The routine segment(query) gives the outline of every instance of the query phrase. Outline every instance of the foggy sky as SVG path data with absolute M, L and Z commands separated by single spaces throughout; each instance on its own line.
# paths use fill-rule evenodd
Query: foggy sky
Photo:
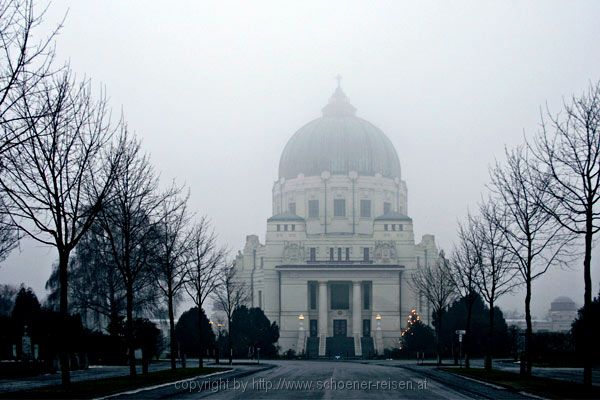
M 503 156 L 504 147 L 521 143 L 524 134 L 531 135 L 538 129 L 540 108 L 547 103 L 551 110 L 558 111 L 562 97 L 582 92 L 590 81 L 600 80 L 600 2 L 586 1 L 540 2 L 349 2 L 244 2 L 54 1 L 46 17 L 48 29 L 69 12 L 57 43 L 58 60 L 69 60 L 74 71 L 106 87 L 115 113 L 123 109 L 130 128 L 136 131 L 165 183 L 174 178 L 191 188 L 191 210 L 210 216 L 222 242 L 234 252 L 243 247 L 246 234 L 258 234 L 263 244 L 267 218 L 271 215 L 271 191 L 283 147 L 292 134 L 309 120 L 317 118 L 335 87 L 334 75 L 343 75 L 342 86 L 359 115 L 382 129 L 396 147 L 408 189 L 408 213 L 414 220 L 417 241 L 425 232 L 435 234 L 438 245 L 450 252 L 455 237 L 456 223 L 478 201 L 488 180 L 487 166 Z M 55 256 L 54 251 L 26 241 L 0 267 L 0 281 L 16 284 L 24 282 L 41 294 Z M 554 270 L 534 284 L 533 311 L 539 318 L 546 315 L 551 300 L 563 294 L 583 304 L 583 275 L 580 261 L 567 271 Z M 523 310 L 523 295 L 519 292 L 500 300 L 503 308 Z M 599 251 L 592 258 L 594 296 L 597 292 Z

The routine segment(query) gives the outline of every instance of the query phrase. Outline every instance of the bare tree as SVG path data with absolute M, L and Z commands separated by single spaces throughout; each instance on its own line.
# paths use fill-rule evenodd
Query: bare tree
M 234 311 L 248 301 L 249 296 L 244 282 L 237 279 L 236 275 L 237 271 L 235 264 L 231 263 L 226 265 L 220 270 L 219 283 L 213 295 L 214 305 L 215 309 L 224 313 L 227 321 L 228 337 L 228 351 L 229 363 L 231 366 L 233 357 L 232 328 L 232 318 Z
M 422 266 L 416 270 L 412 277 L 416 291 L 427 300 L 430 305 L 435 316 L 436 348 L 437 353 L 438 365 L 442 363 L 441 335 L 443 316 L 446 310 L 454 298 L 455 292 L 455 288 L 452 281 L 449 261 L 442 250 L 439 254 L 437 262 L 433 265 L 429 264 Z
M 74 310 L 84 315 L 91 313 L 103 316 L 109 321 L 107 329 L 110 335 L 117 333 L 113 330 L 119 326 L 125 312 L 125 288 L 116 265 L 111 261 L 109 244 L 104 235 L 99 223 L 95 222 L 77 246 L 75 256 L 72 262 L 70 275 L 71 281 L 70 285 L 72 298 L 71 302 Z M 47 290 L 51 285 L 51 279 L 47 283 Z
M 547 191 L 538 189 L 548 185 L 549 176 L 536 173 L 540 170 L 537 159 L 531 159 L 527 148 L 522 146 L 506 152 L 506 165 L 497 164 L 491 170 L 491 189 L 504 211 L 505 218 L 499 220 L 506 243 L 525 286 L 525 309 L 526 323 L 524 372 L 529 376 L 531 375 L 531 349 L 533 336 L 531 314 L 532 282 L 547 272 L 551 266 L 565 264 L 569 242 L 573 239 L 573 235 L 568 235 L 558 222 L 552 215 L 556 210 L 557 204 L 556 199 L 549 195 Z
M 42 81 L 52 74 L 52 65 L 54 57 L 54 39 L 62 25 L 59 24 L 56 29 L 40 39 L 36 38 L 39 27 L 43 21 L 45 10 L 37 13 L 35 9 L 33 0 L 0 0 L 0 138 L 0 154 L 14 146 L 18 145 L 29 138 L 32 133 L 40 133 L 29 129 L 23 115 L 17 109 L 22 101 L 29 96 L 35 95 Z M 39 114 L 43 115 L 45 110 L 41 109 Z
M 158 210 L 165 198 L 158 190 L 158 180 L 147 156 L 142 154 L 139 141 L 125 133 L 122 143 L 122 164 L 109 201 L 99 215 L 98 220 L 110 250 L 110 260 L 117 268 L 125 287 L 126 297 L 126 337 L 128 349 L 130 376 L 136 377 L 134 330 L 134 306 L 138 288 L 146 283 L 152 283 L 150 268 L 154 255 L 154 248 L 157 231 L 157 222 Z
M 200 311 L 202 310 L 206 301 L 213 293 L 220 283 L 220 276 L 222 264 L 225 258 L 225 250 L 218 247 L 216 240 L 216 236 L 210 225 L 209 220 L 203 216 L 193 229 L 191 237 L 191 243 L 188 262 L 186 263 L 187 273 L 187 277 L 185 289 Z M 203 362 L 204 352 L 202 340 L 200 340 L 199 359 L 199 367 L 203 367 Z M 200 319 L 198 329 L 198 337 L 202 338 L 202 322 Z
M 92 95 L 89 80 L 77 84 L 68 70 L 59 77 L 43 82 L 37 97 L 24 99 L 19 108 L 19 113 L 33 134 L 19 146 L 6 149 L 3 154 L 4 169 L 0 175 L 0 189 L 6 193 L 6 204 L 13 224 L 34 240 L 57 249 L 59 261 L 60 295 L 60 313 L 68 316 L 68 267 L 70 254 L 96 218 L 113 184 L 119 164 L 118 152 L 113 151 L 112 142 L 115 130 L 111 126 L 105 97 L 101 95 L 97 101 Z M 68 385 L 70 381 L 69 358 L 65 351 L 61 351 L 62 384 Z M 44 116 L 38 117 L 40 108 L 46 111 Z
M 0 284 L 0 316 L 9 316 L 14 308 L 14 302 L 19 289 L 11 285 L 5 284 Z
M 559 204 L 547 210 L 567 231 L 584 239 L 584 256 L 583 261 L 584 283 L 584 315 L 589 317 L 583 319 L 584 346 L 591 349 L 594 345 L 590 323 L 590 311 L 592 303 L 592 291 L 591 262 L 593 239 L 600 229 L 600 212 L 597 205 L 600 200 L 600 82 L 590 85 L 588 91 L 578 97 L 574 96 L 563 104 L 564 112 L 554 116 L 548 111 L 546 117 L 542 117 L 542 130 L 530 147 L 541 164 L 539 170 L 540 174 L 545 176 L 546 186 L 538 188 L 546 193 Z M 592 352 L 585 352 L 584 365 L 584 385 L 592 385 Z
M 495 307 L 498 299 L 511 291 L 520 283 L 517 278 L 517 271 L 514 266 L 513 258 L 502 227 L 506 226 L 504 210 L 491 198 L 480 205 L 481 218 L 478 219 L 477 234 L 482 243 L 481 260 L 476 282 L 479 291 L 489 308 L 489 322 L 488 345 L 486 346 L 485 369 L 492 370 L 492 359 L 494 348 L 494 329 Z
M 480 235 L 477 234 L 477 218 L 468 213 L 467 219 L 465 223 L 459 223 L 458 234 L 458 243 L 455 247 L 451 258 L 450 267 L 450 276 L 458 294 L 464 299 L 467 310 L 464 341 L 465 363 L 466 368 L 470 368 L 470 350 L 471 328 L 472 312 L 473 306 L 478 294 L 477 281 L 482 259 L 482 248 L 483 244 Z
M 189 229 L 190 217 L 187 207 L 189 193 L 181 198 L 181 189 L 174 185 L 163 195 L 163 199 L 157 210 L 158 218 L 154 251 L 156 255 L 155 266 L 152 270 L 158 287 L 166 300 L 167 304 L 170 334 L 170 353 L 171 368 L 176 370 L 177 342 L 175 332 L 175 307 L 185 283 L 188 272 L 187 263 L 187 257 L 190 246 L 192 235 Z
M 120 335 L 122 322 L 126 314 L 126 292 L 124 283 L 118 268 L 112 260 L 110 245 L 99 223 L 97 220 L 79 242 L 69 265 L 69 309 L 71 313 L 80 313 L 86 326 L 101 330 L 105 330 L 112 335 Z M 154 315 L 161 309 L 156 285 L 149 285 L 149 279 L 139 279 L 136 283 L 134 290 L 134 314 Z M 46 306 L 58 310 L 59 306 L 59 280 L 58 265 L 56 265 L 46 283 L 46 289 L 49 293 L 46 299 Z
M 6 206 L 1 191 L 0 193 L 0 262 L 4 261 L 11 251 L 17 246 L 19 238 L 18 230 L 12 222 Z

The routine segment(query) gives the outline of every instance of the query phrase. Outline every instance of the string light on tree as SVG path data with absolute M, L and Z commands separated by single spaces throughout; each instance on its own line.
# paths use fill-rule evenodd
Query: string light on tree
M 417 309 L 412 309 L 408 317 L 407 322 L 407 329 L 410 329 L 410 326 L 414 325 L 418 321 L 420 321 L 420 317 L 416 310 Z

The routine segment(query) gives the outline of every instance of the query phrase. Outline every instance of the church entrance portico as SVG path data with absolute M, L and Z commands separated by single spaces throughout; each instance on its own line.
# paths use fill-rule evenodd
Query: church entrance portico
M 371 311 L 363 309 L 365 305 L 370 305 L 370 301 L 362 302 L 362 286 L 367 282 L 370 286 L 370 281 L 348 281 L 329 280 L 325 281 L 319 281 L 318 304 L 319 356 L 325 356 L 333 348 L 358 356 L 362 355 L 361 344 L 363 317 L 363 311 Z M 316 285 L 308 285 L 309 297 L 314 297 L 310 290 L 316 290 Z
M 392 314 L 401 308 L 400 298 L 401 294 L 400 290 L 394 290 L 395 285 L 401 277 L 403 266 L 395 264 L 372 264 L 364 265 L 339 263 L 335 265 L 309 265 L 287 264 L 277 266 L 280 276 L 279 281 L 281 289 L 281 309 L 294 311 L 282 314 L 281 318 L 284 335 L 292 341 L 298 354 L 304 353 L 310 357 L 368 357 L 376 352 L 381 353 L 384 347 L 381 338 L 384 331 L 390 338 L 399 331 L 399 322 Z M 380 329 L 382 325 L 376 317 L 383 316 L 384 328 L 388 331 Z M 305 317 L 304 323 L 300 323 L 298 319 L 300 315 Z

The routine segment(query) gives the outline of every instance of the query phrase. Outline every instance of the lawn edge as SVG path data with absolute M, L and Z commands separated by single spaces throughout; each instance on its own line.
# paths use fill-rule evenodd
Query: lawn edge
M 543 400 L 550 400 L 551 398 L 546 397 L 533 393 L 519 390 L 513 387 L 508 385 L 504 385 L 483 380 L 475 378 L 458 373 L 453 372 L 451 368 L 443 367 L 445 368 L 439 368 L 441 371 L 452 374 L 452 375 L 461 377 L 465 379 L 469 380 L 501 390 L 506 390 L 510 391 L 526 396 L 536 399 Z
M 194 376 L 187 378 L 174 381 L 166 382 L 159 384 L 150 386 L 146 386 L 117 393 L 114 393 L 106 396 L 95 398 L 95 400 L 104 400 L 109 399 L 115 397 L 126 395 L 131 395 L 139 393 L 146 391 L 153 390 L 183 382 L 200 378 L 205 378 L 223 374 L 228 373 L 234 371 L 234 368 L 230 368 L 222 371 L 215 372 L 208 374 Z

